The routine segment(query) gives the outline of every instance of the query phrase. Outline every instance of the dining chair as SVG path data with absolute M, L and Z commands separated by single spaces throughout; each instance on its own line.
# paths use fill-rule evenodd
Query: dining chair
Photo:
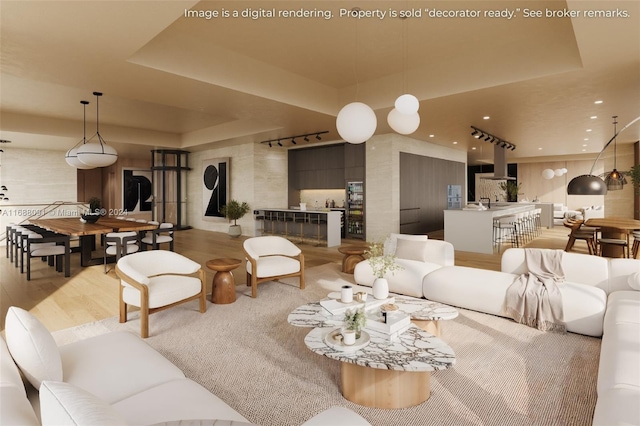
M 141 240 L 143 250 L 146 250 L 150 244 L 153 250 L 157 250 L 160 244 L 169 244 L 169 250 L 174 252 L 174 240 L 173 236 L 174 230 L 174 225 L 168 222 L 160 223 L 156 221 L 149 221 L 148 224 L 154 224 L 158 226 L 156 229 L 146 232 L 145 236 Z
M 598 254 L 598 250 L 596 238 L 597 228 L 589 227 L 582 227 L 584 221 L 579 219 L 572 219 L 568 218 L 563 220 L 563 225 L 571 230 L 568 236 L 569 238 L 565 250 L 567 252 L 571 251 L 574 245 L 576 240 L 585 240 L 589 254 L 594 255 Z
M 139 243 L 139 236 L 137 232 L 133 231 L 129 231 L 127 232 L 113 232 L 106 234 L 104 241 L 106 245 L 104 252 L 104 264 L 105 274 L 109 271 L 107 268 L 107 256 L 115 256 L 117 262 L 122 257 L 129 254 L 137 252 L 140 248 Z
M 26 266 L 27 281 L 31 281 L 31 258 L 48 258 L 49 266 L 53 266 L 55 260 L 55 267 L 57 272 L 62 272 L 64 268 L 64 277 L 70 277 L 70 239 L 68 235 L 64 235 L 51 232 L 44 232 L 41 234 L 35 232 L 31 232 L 24 235 L 22 242 L 21 259 L 21 272 L 23 272 L 24 261 L 22 255 L 26 256 Z

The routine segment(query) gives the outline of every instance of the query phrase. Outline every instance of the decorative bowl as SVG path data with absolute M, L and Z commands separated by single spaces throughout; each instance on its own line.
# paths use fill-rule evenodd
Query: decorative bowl
M 101 215 L 97 214 L 82 214 L 81 216 L 83 220 L 84 220 L 88 223 L 93 223 L 97 222 Z

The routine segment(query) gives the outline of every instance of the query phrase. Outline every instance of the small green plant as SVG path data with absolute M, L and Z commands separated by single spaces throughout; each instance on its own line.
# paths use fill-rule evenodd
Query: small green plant
M 522 183 L 517 183 L 514 181 L 508 180 L 510 181 L 501 182 L 499 185 L 502 190 L 505 191 L 506 195 L 507 201 L 512 202 L 516 202 Z
M 101 213 L 101 209 L 102 207 L 100 198 L 96 197 L 91 197 L 89 200 L 89 214 L 99 214 Z
M 246 214 L 250 211 L 250 206 L 245 202 L 240 203 L 236 200 L 232 199 L 220 209 L 220 212 L 227 218 L 234 221 L 234 225 L 237 225 L 237 220 L 242 218 Z
M 395 255 L 384 254 L 384 244 L 381 242 L 372 242 L 364 253 L 365 258 L 371 267 L 374 275 L 378 278 L 383 278 L 387 272 L 392 272 L 403 269 L 402 267 L 395 262 Z
M 350 330 L 354 330 L 356 333 L 356 338 L 360 338 L 361 330 L 365 327 L 367 318 L 363 307 L 359 309 L 348 309 L 345 313 L 344 321 L 346 329 Z

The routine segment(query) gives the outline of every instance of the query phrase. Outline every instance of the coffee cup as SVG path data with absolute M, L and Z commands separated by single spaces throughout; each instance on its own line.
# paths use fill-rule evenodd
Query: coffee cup
M 343 344 L 347 346 L 351 346 L 351 345 L 355 344 L 356 338 L 356 334 L 355 330 L 350 330 L 346 329 L 341 332 L 343 339 Z
M 353 289 L 351 285 L 343 285 L 341 289 L 341 302 L 344 303 L 351 303 L 353 300 Z

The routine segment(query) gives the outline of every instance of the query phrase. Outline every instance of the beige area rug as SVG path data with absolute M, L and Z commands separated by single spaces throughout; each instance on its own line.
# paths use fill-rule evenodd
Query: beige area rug
M 207 314 L 199 314 L 196 302 L 151 315 L 151 336 L 146 341 L 183 370 L 186 375 L 206 387 L 251 421 L 261 425 L 299 425 L 320 411 L 335 405 L 347 407 L 357 412 L 375 425 L 590 425 L 596 400 L 596 384 L 600 339 L 568 333 L 564 335 L 544 333 L 509 320 L 461 309 L 459 318 L 443 323 L 443 338 L 456 352 L 457 362 L 454 368 L 432 373 L 430 399 L 421 405 L 407 409 L 389 410 L 372 409 L 353 404 L 342 397 L 339 386 L 340 363 L 315 354 L 305 347 L 303 338 L 311 330 L 290 326 L 285 319 L 294 308 L 325 296 L 327 292 L 353 280 L 352 275 L 341 273 L 337 263 L 307 269 L 307 289 L 300 291 L 296 279 L 283 283 L 270 282 L 259 285 L 257 299 L 250 298 L 247 286 L 238 286 L 238 301 L 228 305 L 208 305 Z M 53 333 L 59 344 L 115 330 L 124 330 L 139 334 L 138 314 L 132 313 L 128 323 L 120 324 L 113 318 Z

